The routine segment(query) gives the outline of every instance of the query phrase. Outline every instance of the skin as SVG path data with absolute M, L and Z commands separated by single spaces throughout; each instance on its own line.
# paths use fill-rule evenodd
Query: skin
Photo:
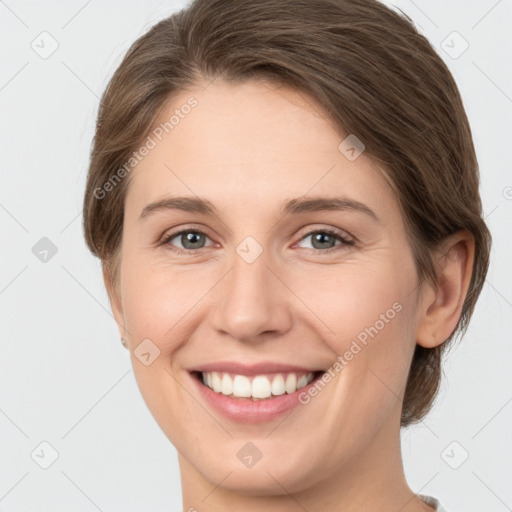
M 347 134 L 334 127 L 313 99 L 292 89 L 251 81 L 236 85 L 218 81 L 179 93 L 168 102 L 156 123 L 163 122 L 192 95 L 199 103 L 132 171 L 126 201 L 118 288 L 105 271 L 104 278 L 121 336 L 128 342 L 135 376 L 144 399 L 160 427 L 178 451 L 183 493 L 183 511 L 193 507 L 201 512 L 220 511 L 282 512 L 322 510 L 412 512 L 431 511 L 406 484 L 400 450 L 400 414 L 408 371 L 416 343 L 431 348 L 447 339 L 457 324 L 470 279 L 474 253 L 472 237 L 461 231 L 447 240 L 438 261 L 444 270 L 438 288 L 420 287 L 399 204 L 385 178 L 365 152 L 351 162 L 337 148 Z M 361 331 L 372 325 L 397 301 L 403 308 L 309 404 L 296 407 L 287 417 L 258 424 L 240 424 L 224 418 L 207 406 L 186 370 L 203 363 L 229 359 L 244 362 L 275 361 L 327 370 L 345 352 Z M 279 210 L 284 200 L 305 196 L 345 196 L 363 203 L 374 211 L 379 220 L 357 211 L 329 211 L 282 215 Z M 140 221 L 139 216 L 146 205 L 172 195 L 198 196 L 209 200 L 218 212 L 213 216 L 174 210 L 155 211 Z M 199 230 L 207 234 L 202 248 L 194 255 L 180 236 L 159 245 L 163 237 L 183 229 Z M 335 240 L 329 253 L 308 234 L 331 228 L 356 242 L 351 247 Z M 138 344 L 148 337 L 161 352 L 150 366 L 143 365 L 133 353 Z M 250 264 L 238 255 L 235 248 L 249 235 L 263 248 L 259 257 Z M 236 454 L 248 440 L 257 446 L 263 457 L 251 468 L 244 467 Z

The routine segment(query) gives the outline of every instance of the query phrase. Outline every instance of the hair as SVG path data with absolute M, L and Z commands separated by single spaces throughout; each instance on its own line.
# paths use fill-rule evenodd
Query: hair
M 115 286 L 118 280 L 125 198 L 129 179 L 120 179 L 105 193 L 98 193 L 122 168 L 147 135 L 162 109 L 173 94 L 215 79 L 237 84 L 249 80 L 261 80 L 290 87 L 308 94 L 324 108 L 329 120 L 346 133 L 354 134 L 365 144 L 365 153 L 383 169 L 397 196 L 406 227 L 420 283 L 437 284 L 438 275 L 433 256 L 443 240 L 462 229 L 474 238 L 475 254 L 471 279 L 457 326 L 445 342 L 432 349 L 416 344 L 403 401 L 401 425 L 406 426 L 421 421 L 433 405 L 441 381 L 441 356 L 456 334 L 464 335 L 487 274 L 491 244 L 491 235 L 483 219 L 479 188 L 479 170 L 470 128 L 457 86 L 448 68 L 424 36 L 417 31 L 411 19 L 373 0 L 195 0 L 182 10 L 159 22 L 133 43 L 111 79 L 101 99 L 92 149 L 83 209 L 84 234 L 89 249 L 98 256 Z

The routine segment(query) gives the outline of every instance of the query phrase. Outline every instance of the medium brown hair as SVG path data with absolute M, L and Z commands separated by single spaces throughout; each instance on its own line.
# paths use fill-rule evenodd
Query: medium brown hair
M 83 209 L 85 238 L 91 251 L 101 259 L 115 284 L 122 236 L 124 201 L 129 180 L 121 179 L 100 199 L 98 192 L 117 173 L 148 133 L 165 103 L 177 92 L 217 78 L 232 83 L 261 79 L 295 88 L 316 99 L 332 121 L 346 133 L 355 134 L 365 145 L 365 154 L 381 166 L 394 188 L 402 211 L 420 282 L 436 283 L 437 275 L 432 256 L 441 242 L 459 230 L 467 230 L 475 240 L 475 255 L 472 276 L 458 324 L 446 342 L 432 349 L 416 346 L 408 378 L 401 419 L 402 427 L 420 421 L 431 408 L 439 387 L 441 375 L 441 356 L 456 334 L 465 333 L 488 270 L 491 236 L 482 217 L 477 161 L 470 128 L 456 83 L 443 61 L 406 15 L 397 13 L 375 0 L 195 0 L 186 8 L 155 25 L 132 45 L 111 80 L 101 100 L 91 158 Z

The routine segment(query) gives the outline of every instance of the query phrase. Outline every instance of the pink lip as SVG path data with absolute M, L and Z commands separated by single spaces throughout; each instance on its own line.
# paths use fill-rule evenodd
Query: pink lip
M 218 362 L 201 365 L 197 367 L 191 368 L 188 371 L 212 372 L 213 371 L 250 376 L 255 375 L 260 375 L 272 373 L 285 373 L 289 372 L 306 373 L 319 371 L 323 371 L 323 369 L 309 369 L 305 367 L 296 366 L 272 362 L 262 362 L 254 364 L 244 364 L 226 361 L 224 362 Z
M 268 399 L 255 401 L 250 398 L 232 398 L 212 390 L 203 384 L 196 373 L 188 372 L 206 402 L 216 411 L 231 420 L 240 423 L 260 423 L 272 420 L 284 414 L 300 404 L 299 397 L 301 393 L 307 392 L 308 388 L 314 385 L 321 376 L 320 374 L 308 385 L 290 394 L 285 394 Z M 237 373 L 240 369 L 238 364 Z M 268 374 L 268 367 L 265 368 Z

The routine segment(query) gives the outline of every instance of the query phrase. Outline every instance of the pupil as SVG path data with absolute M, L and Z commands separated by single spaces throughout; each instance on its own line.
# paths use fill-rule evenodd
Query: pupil
M 193 243 L 191 244 L 197 243 L 199 238 L 203 235 L 198 235 L 192 232 L 190 232 L 183 235 L 185 238 L 185 243 L 182 242 L 184 247 L 194 249 L 198 247 L 193 246 L 191 247 L 186 245 L 189 243 Z
M 313 246 L 318 247 L 315 246 L 315 242 L 320 242 L 321 245 L 323 241 L 324 242 L 327 241 L 327 243 L 333 241 L 332 236 L 326 233 L 317 233 L 313 238 Z M 320 245 L 320 248 L 325 247 L 327 246 L 323 245 L 325 246 Z M 328 245 L 329 248 L 333 245 Z

